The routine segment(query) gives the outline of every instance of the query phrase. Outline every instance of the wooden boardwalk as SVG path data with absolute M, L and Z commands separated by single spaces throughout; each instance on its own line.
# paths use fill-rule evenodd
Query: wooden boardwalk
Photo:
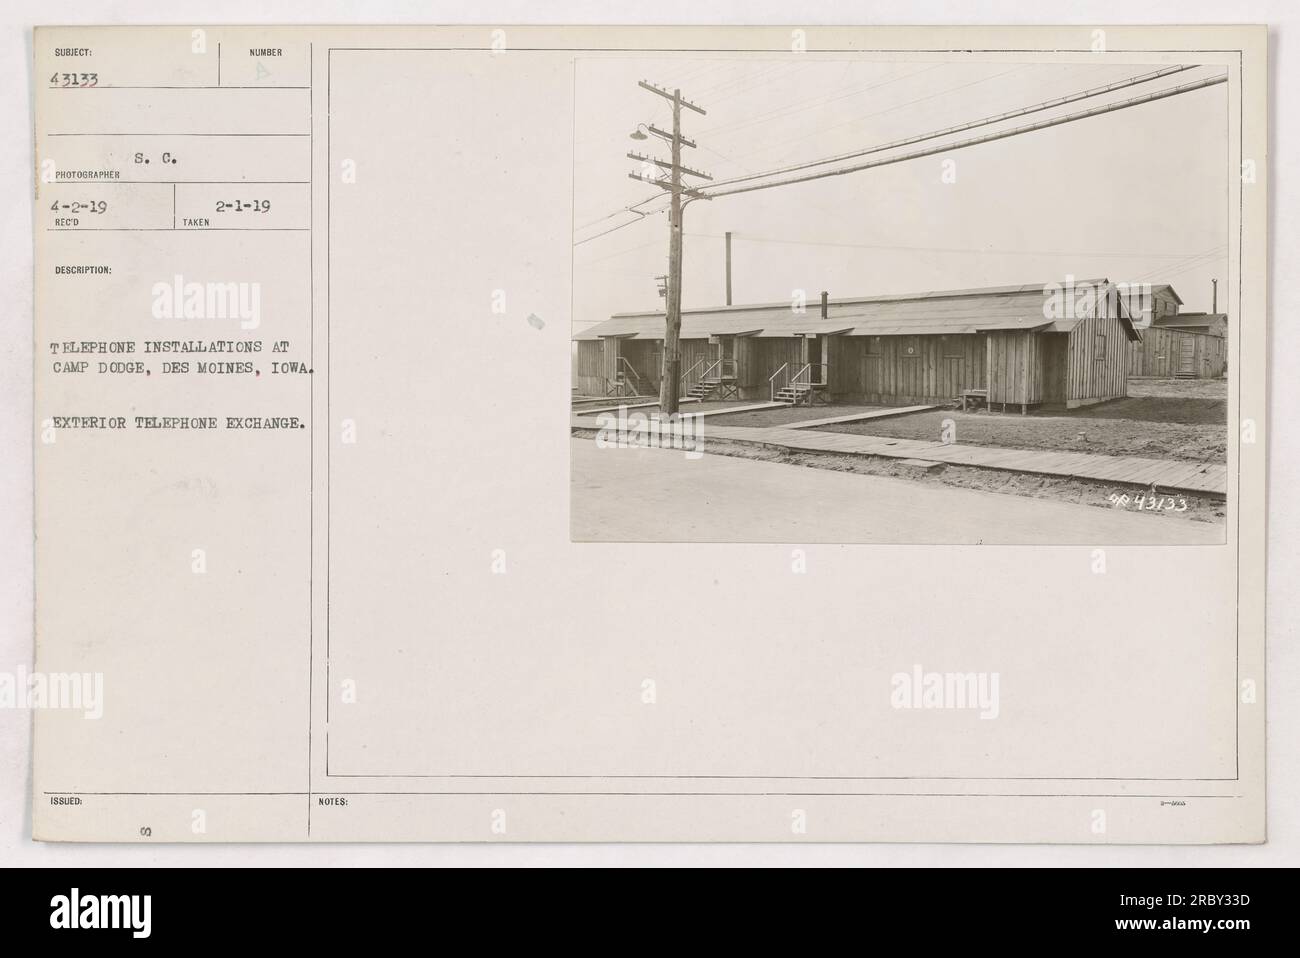
M 698 412 L 691 412 L 681 413 L 681 415 L 698 418 L 756 411 L 789 406 L 789 404 L 779 401 L 767 401 L 748 405 L 702 410 Z
M 703 438 L 755 443 L 794 450 L 923 460 L 959 465 L 1088 480 L 1220 496 L 1226 496 L 1227 468 L 1221 464 L 1056 451 L 1018 449 L 815 431 L 804 428 L 776 427 L 747 427 L 712 425 L 704 428 Z M 590 430 L 596 427 L 591 417 L 571 417 L 571 427 Z
M 697 412 L 682 411 L 679 415 L 699 418 L 757 411 L 787 406 L 789 404 L 779 401 L 767 401 L 757 403 L 701 410 Z M 572 409 L 574 415 L 588 416 L 605 412 L 616 412 L 622 408 L 633 410 L 659 406 L 658 400 L 590 409 Z M 679 404 L 699 403 L 699 399 L 691 398 L 680 399 Z
M 642 397 L 636 397 L 640 401 L 631 403 L 625 402 L 616 405 L 593 408 L 578 408 L 571 410 L 574 415 L 593 415 L 605 412 L 617 412 L 620 408 L 635 409 L 654 407 L 659 406 L 659 400 L 655 398 L 646 400 Z M 679 404 L 699 402 L 697 398 L 688 397 L 679 399 Z
M 785 428 L 802 429 L 812 428 L 825 425 L 887 418 L 940 408 L 937 404 L 935 405 L 921 405 L 880 409 L 864 413 L 858 413 L 786 424 Z

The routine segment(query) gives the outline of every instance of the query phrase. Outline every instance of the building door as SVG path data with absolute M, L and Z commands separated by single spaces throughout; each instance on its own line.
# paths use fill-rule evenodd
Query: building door
M 863 401 L 870 403 L 879 402 L 883 386 L 883 358 L 880 352 L 880 345 L 878 340 L 872 338 L 867 341 L 867 352 L 862 355 L 860 362 L 860 378 Z
M 1185 375 L 1195 375 L 1195 367 L 1194 363 L 1195 353 L 1195 342 L 1189 337 L 1183 337 L 1180 341 L 1180 360 L 1179 373 Z
M 942 360 L 942 376 L 938 395 L 942 398 L 959 398 L 964 387 L 962 380 L 962 367 L 963 361 L 960 356 L 945 356 Z
M 823 384 L 824 367 L 821 365 L 825 342 L 825 337 L 818 337 L 814 335 L 807 335 L 801 338 L 801 349 L 800 368 L 811 365 L 807 373 L 808 381 L 813 384 Z
M 718 344 L 717 357 L 719 364 L 716 374 L 718 378 L 734 378 L 736 374 L 735 349 L 735 336 L 718 336 Z

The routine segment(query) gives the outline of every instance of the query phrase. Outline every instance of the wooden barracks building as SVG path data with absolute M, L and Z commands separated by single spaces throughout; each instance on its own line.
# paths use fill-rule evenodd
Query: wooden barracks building
M 1128 305 L 1141 334 L 1141 343 L 1135 344 L 1130 353 L 1129 376 L 1136 378 L 1221 378 L 1227 374 L 1227 316 L 1216 311 L 1208 313 L 1190 313 L 1181 311 L 1182 301 L 1170 285 L 1159 285 L 1138 300 L 1130 299 Z
M 1032 285 L 845 299 L 823 299 L 798 313 L 787 303 L 682 310 L 682 393 L 703 397 L 806 402 L 827 401 L 909 405 L 954 401 L 983 401 L 992 409 L 1024 411 L 1030 406 L 1053 405 L 1070 408 L 1126 396 L 1132 350 L 1142 344 L 1128 305 L 1112 283 L 1103 279 L 1064 288 Z M 577 335 L 575 391 L 586 396 L 658 394 L 663 355 L 664 313 L 619 313 Z

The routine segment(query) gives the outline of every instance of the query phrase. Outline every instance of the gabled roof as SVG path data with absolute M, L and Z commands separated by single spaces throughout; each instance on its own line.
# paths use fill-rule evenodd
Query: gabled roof
M 842 333 L 854 336 L 893 335 L 957 335 L 998 330 L 1030 330 L 1068 333 L 1086 317 L 1059 318 L 1045 315 L 1045 297 L 1051 283 L 828 300 L 826 318 L 821 317 L 820 304 L 814 300 L 797 313 L 790 302 L 701 308 L 683 310 L 681 334 L 682 339 L 700 339 L 715 335 L 756 334 L 763 338 Z M 664 312 L 619 313 L 574 337 L 585 340 L 615 337 L 663 338 Z M 1122 297 L 1118 302 L 1128 338 L 1138 339 Z M 1075 282 L 1076 287 L 1110 285 L 1106 279 Z
M 1156 284 L 1151 287 L 1151 291 L 1153 295 L 1157 293 L 1165 293 L 1179 305 L 1183 305 L 1183 302 L 1171 285 L 1167 284 Z
M 1160 317 L 1153 320 L 1152 325 L 1159 327 L 1213 327 L 1227 322 L 1227 314 L 1194 312 L 1192 313 L 1181 313 L 1171 316 Z

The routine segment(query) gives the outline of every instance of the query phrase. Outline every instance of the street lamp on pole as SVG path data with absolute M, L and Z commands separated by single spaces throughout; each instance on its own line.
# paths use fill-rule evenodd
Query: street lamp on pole
M 664 141 L 671 149 L 669 161 L 630 151 L 627 156 L 642 163 L 645 171 L 640 174 L 628 174 L 630 178 L 650 183 L 670 193 L 669 222 L 669 269 L 665 293 L 665 328 L 660 399 L 660 412 L 671 416 L 678 412 L 681 365 L 680 342 L 682 292 L 682 210 L 686 200 L 709 196 L 683 183 L 683 175 L 710 180 L 710 175 L 683 165 L 681 152 L 683 147 L 695 148 L 696 144 L 681 133 L 681 110 L 685 108 L 703 116 L 706 111 L 681 96 L 680 88 L 669 91 L 642 80 L 638 85 L 643 89 L 669 101 L 672 107 L 671 133 L 648 124 L 639 124 L 630 136 L 633 140 L 643 140 L 652 135 Z

